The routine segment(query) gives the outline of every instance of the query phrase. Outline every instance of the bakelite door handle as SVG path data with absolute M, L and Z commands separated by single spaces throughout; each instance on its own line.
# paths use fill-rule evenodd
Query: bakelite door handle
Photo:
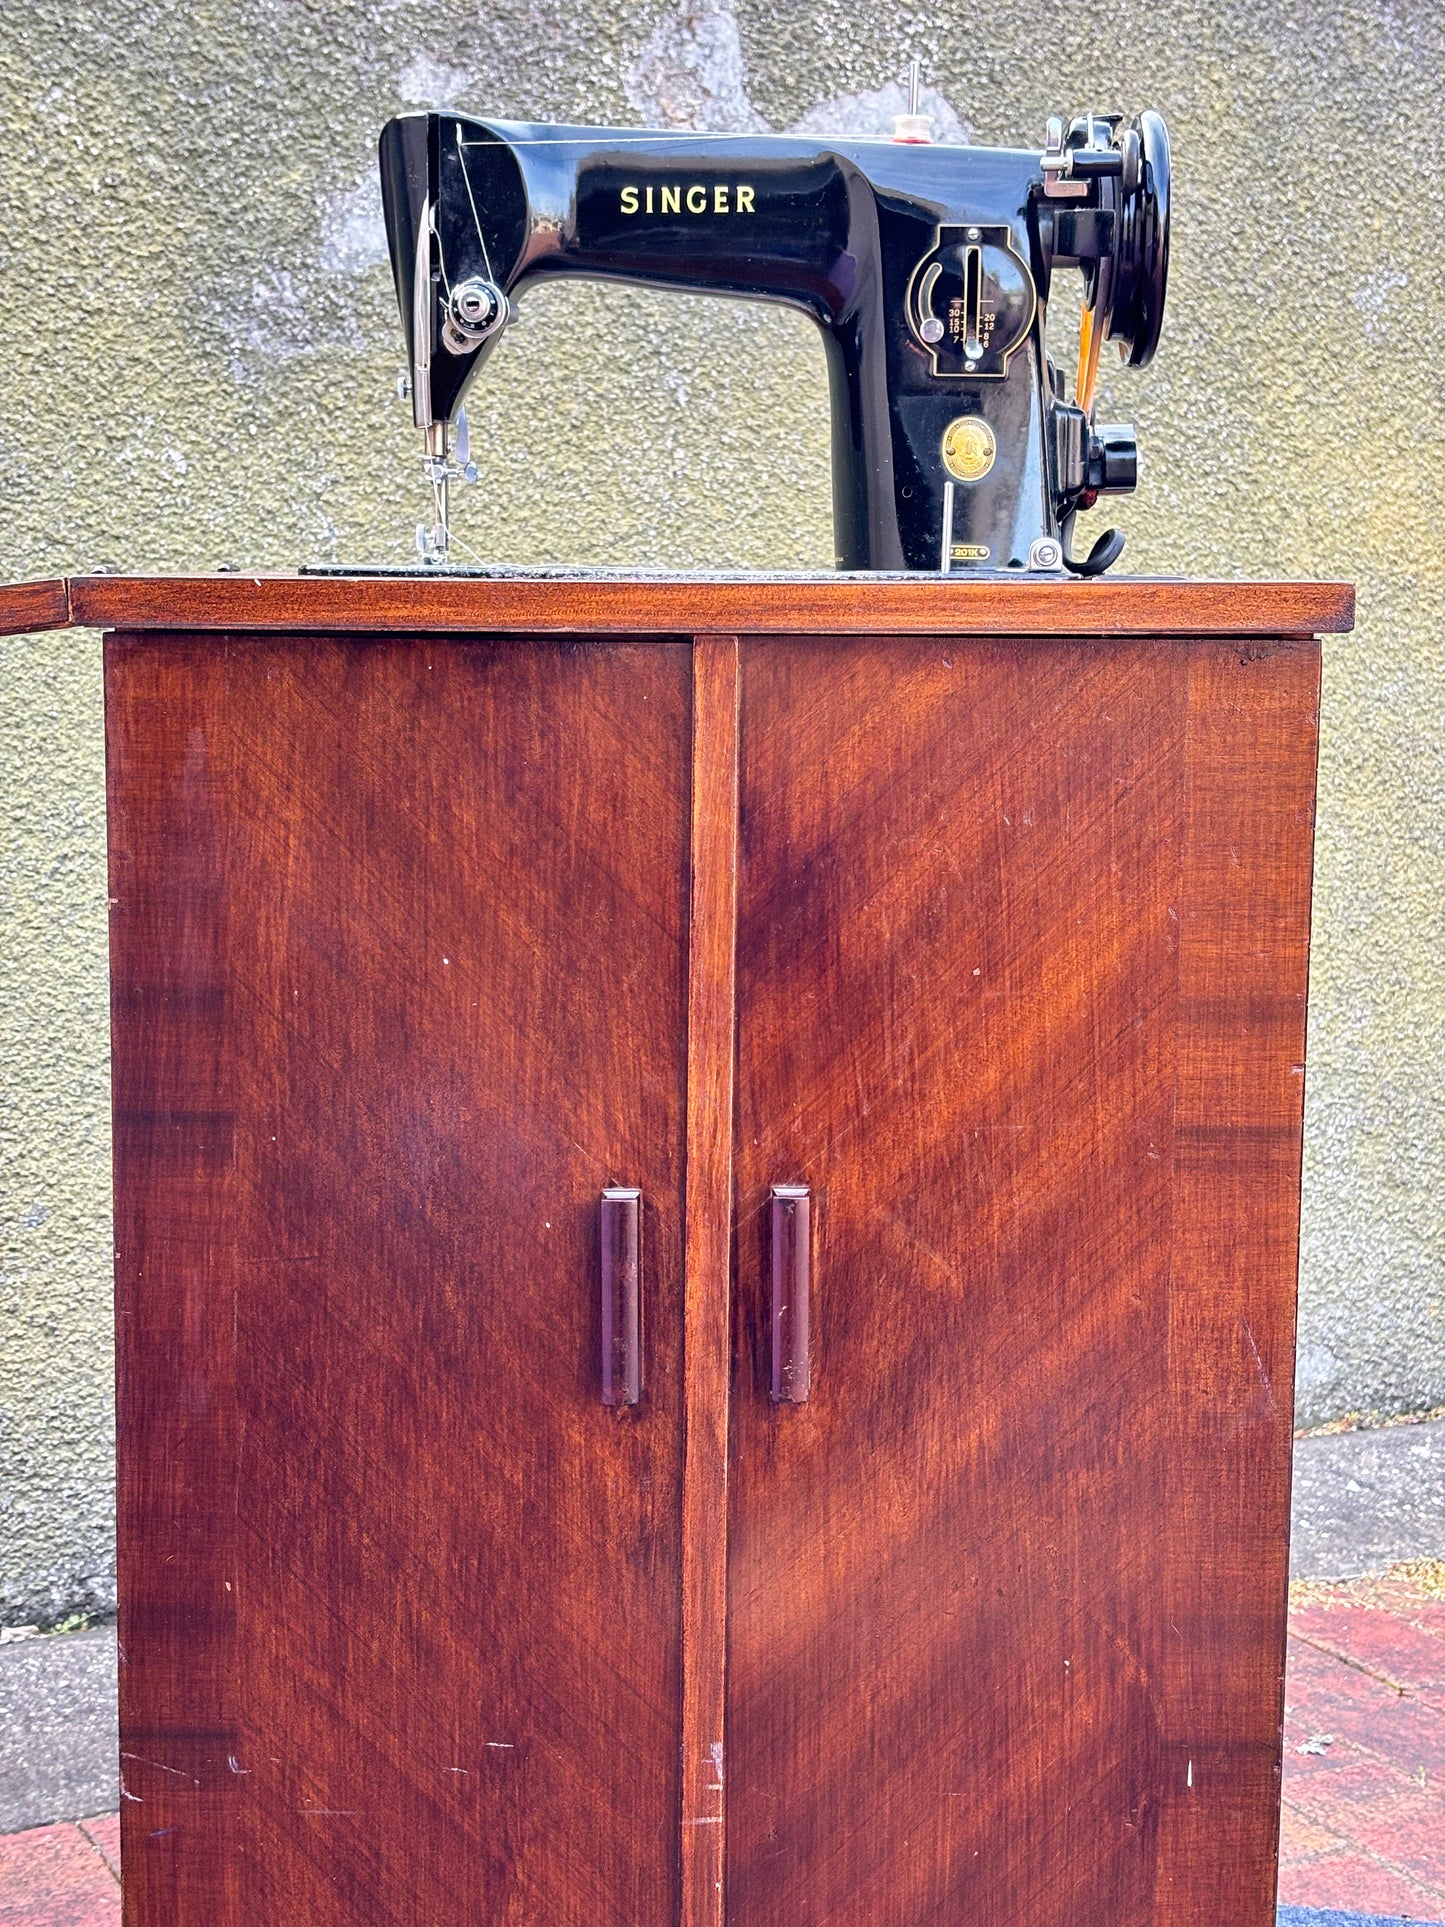
M 771 1397 L 777 1403 L 805 1403 L 810 1393 L 811 1196 L 808 1185 L 776 1184 L 771 1187 Z
M 628 1187 L 608 1187 L 601 1193 L 600 1214 L 601 1350 L 601 1399 L 604 1406 L 629 1406 L 639 1404 L 642 1388 L 640 1245 L 640 1190 Z

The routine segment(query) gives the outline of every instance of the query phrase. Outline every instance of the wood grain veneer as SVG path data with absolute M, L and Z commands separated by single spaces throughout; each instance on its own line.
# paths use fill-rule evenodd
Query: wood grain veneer
M 1130 1927 L 1272 1923 L 1290 1456 L 1290 1398 L 1318 657 L 1314 643 L 1054 645 L 879 640 L 849 649 L 824 639 L 744 644 L 739 925 L 737 1342 L 730 1491 L 728 1912 L 739 1927 L 1057 1927 L 1062 1920 Z M 768 1202 L 775 1182 L 807 1183 L 814 1199 L 811 1397 L 795 1408 L 770 1399 Z
M 74 621 L 104 627 L 247 631 L 271 629 L 337 633 L 457 632 L 667 634 L 776 632 L 1111 636 L 1170 634 L 1315 635 L 1351 627 L 1354 589 L 1341 583 L 1197 582 L 1127 578 L 1006 580 L 960 576 L 739 578 L 354 577 L 250 576 L 227 574 L 203 577 L 77 577 L 69 586 Z
M 55 579 L 0 585 L 0 634 L 6 635 L 39 632 L 68 626 L 71 620 L 67 582 Z
M 681 1734 L 683 1800 L 681 1809 L 682 1927 L 723 1927 L 724 1743 L 727 1634 L 727 1534 L 732 1206 L 732 1137 L 735 995 L 739 652 L 735 637 L 711 637 L 695 644 L 692 776 L 691 915 L 689 970 L 686 1278 L 684 1287 L 686 1444 L 683 1507 L 683 1688 Z
M 399 638 L 383 649 L 305 634 L 219 649 L 210 640 L 116 636 L 108 644 L 119 1378 L 123 1817 L 127 1927 L 279 1927 L 523 1921 L 554 1927 L 631 1927 L 675 1918 L 680 1810 L 682 1333 L 690 651 L 650 644 L 443 648 Z M 642 1189 L 649 1310 L 644 1401 L 612 1410 L 601 1403 L 598 1202 L 609 1183 Z

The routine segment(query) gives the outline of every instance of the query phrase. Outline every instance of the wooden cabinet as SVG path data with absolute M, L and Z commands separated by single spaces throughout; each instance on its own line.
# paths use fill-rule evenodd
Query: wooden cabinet
M 1325 585 L 99 580 L 68 585 L 71 618 L 106 627 L 113 917 L 127 1927 L 956 1927 L 1264 1927 L 1273 1920 L 1295 1268 L 1319 632 L 1349 626 L 1349 593 Z M 609 1186 L 639 1193 L 641 1399 L 605 1404 L 601 1196 Z M 608 1345 L 626 1347 L 628 1200 L 611 1230 Z

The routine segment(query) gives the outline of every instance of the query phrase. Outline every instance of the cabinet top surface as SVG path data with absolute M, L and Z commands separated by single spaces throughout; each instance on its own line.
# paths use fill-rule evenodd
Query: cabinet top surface
M 0 634 L 78 625 L 125 630 L 612 634 L 676 638 L 705 633 L 832 634 L 861 633 L 1051 636 L 1206 635 L 1307 636 L 1348 631 L 1354 624 L 1354 586 L 1340 582 L 1211 581 L 1164 578 L 1032 578 L 914 575 L 641 574 L 537 570 L 470 574 L 221 573 L 188 576 L 92 575 L 0 586 Z

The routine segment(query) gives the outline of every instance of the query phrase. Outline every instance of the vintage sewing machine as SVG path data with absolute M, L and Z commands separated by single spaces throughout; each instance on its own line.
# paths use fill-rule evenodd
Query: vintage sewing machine
M 917 111 L 901 116 L 892 142 L 692 134 L 511 123 L 442 112 L 399 116 L 380 135 L 380 166 L 390 251 L 410 356 L 411 393 L 434 499 L 433 525 L 418 532 L 424 560 L 447 560 L 447 485 L 472 470 L 461 400 L 472 376 L 503 334 L 521 290 L 546 276 L 586 276 L 787 302 L 812 314 L 825 338 L 832 397 L 835 540 L 839 567 L 870 570 L 1000 570 L 1101 572 L 1118 557 L 1124 538 L 1110 529 L 1080 558 L 1070 552 L 1075 517 L 1103 495 L 1132 491 L 1138 466 L 1133 430 L 1093 422 L 1099 350 L 1108 337 L 1131 366 L 1147 365 L 1159 340 L 1167 281 L 1170 175 L 1167 131 L 1156 113 L 1051 119 L 1043 152 L 935 145 Z M 1083 322 L 1073 398 L 1045 346 L 1045 310 L 1054 271 L 1076 266 L 1085 278 Z

